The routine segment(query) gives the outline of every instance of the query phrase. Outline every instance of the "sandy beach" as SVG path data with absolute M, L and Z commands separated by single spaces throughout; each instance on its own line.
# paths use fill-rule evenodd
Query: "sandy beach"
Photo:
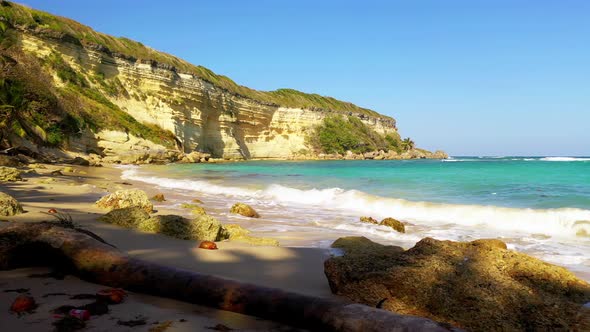
M 242 243 L 224 242 L 217 243 L 219 250 L 211 251 L 198 249 L 198 242 L 181 240 L 161 235 L 143 233 L 100 222 L 96 219 L 107 212 L 94 206 L 94 202 L 109 192 L 121 189 L 138 188 L 145 190 L 150 197 L 158 192 L 146 185 L 120 179 L 120 170 L 113 167 L 93 167 L 73 166 L 73 172 L 65 172 L 61 175 L 51 175 L 52 171 L 63 169 L 65 165 L 43 165 L 34 172 L 23 174 L 24 182 L 3 183 L 2 190 L 14 197 L 22 204 L 26 213 L 11 217 L 3 217 L 0 228 L 15 222 L 35 222 L 54 219 L 46 212 L 50 209 L 69 214 L 75 223 L 95 233 L 110 243 L 131 256 L 165 265 L 254 284 L 277 288 L 304 294 L 325 297 L 332 296 L 323 272 L 323 262 L 329 254 L 325 249 L 312 248 L 262 247 Z M 125 330 L 124 326 L 116 326 L 116 321 L 130 315 L 150 316 L 145 331 L 156 326 L 153 322 L 176 321 L 170 327 L 171 331 L 198 330 L 221 323 L 234 329 L 275 330 L 282 328 L 275 324 L 268 324 L 252 318 L 194 306 L 166 299 L 132 295 L 129 304 L 113 310 L 110 318 L 91 321 L 92 330 Z M 35 314 L 20 317 L 8 316 L 7 311 L 1 310 L 0 321 L 10 321 L 10 327 L 26 326 L 33 329 L 45 330 L 52 319 L 49 310 L 68 297 L 42 298 L 43 294 L 52 293 L 56 288 L 67 294 L 94 292 L 102 286 L 90 284 L 69 276 L 62 280 L 50 280 L 27 278 L 31 271 L 26 269 L 0 272 L 0 291 L 22 288 L 29 289 L 33 296 L 41 297 L 43 305 L 38 308 Z M 169 201 L 155 206 L 158 214 L 170 214 L 179 212 L 166 209 L 166 204 L 175 204 Z M 3 293 L 1 306 L 8 307 L 11 300 L 17 294 L 9 292 Z M 137 311 L 127 312 L 133 303 L 142 304 Z M 190 322 L 178 323 L 178 319 L 185 319 Z

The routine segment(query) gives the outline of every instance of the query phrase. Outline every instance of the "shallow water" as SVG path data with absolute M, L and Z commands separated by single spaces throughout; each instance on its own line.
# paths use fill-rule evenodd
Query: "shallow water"
M 550 157 L 467 157 L 442 160 L 380 161 L 258 161 L 218 164 L 181 164 L 127 168 L 122 177 L 155 185 L 175 196 L 181 202 L 197 196 L 205 201 L 207 209 L 225 222 L 243 223 L 258 234 L 277 237 L 283 245 L 328 247 L 333 240 L 343 235 L 363 235 L 379 242 L 410 247 L 423 237 L 464 241 L 479 238 L 500 238 L 507 242 L 510 247 L 585 274 L 590 273 L 590 158 Z M 358 219 L 362 214 L 377 218 L 392 217 L 408 222 L 406 234 L 399 234 L 386 227 L 360 223 Z M 227 208 L 238 200 L 253 205 L 264 217 L 255 221 L 227 214 Z

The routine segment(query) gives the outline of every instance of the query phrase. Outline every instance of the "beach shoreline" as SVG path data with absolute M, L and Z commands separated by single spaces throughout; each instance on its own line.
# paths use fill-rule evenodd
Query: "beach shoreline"
M 35 165 L 35 173 L 23 174 L 24 182 L 3 182 L 2 191 L 16 198 L 24 208 L 25 213 L 9 217 L 1 217 L 0 229 L 15 223 L 25 223 L 55 220 L 47 211 L 53 209 L 71 216 L 74 222 L 83 228 L 93 232 L 131 257 L 168 266 L 237 281 L 321 297 L 337 297 L 331 293 L 323 272 L 323 262 L 329 255 L 327 250 L 316 248 L 299 248 L 255 246 L 246 243 L 222 241 L 217 243 L 219 250 L 210 251 L 198 248 L 199 241 L 182 240 L 162 235 L 144 233 L 101 222 L 96 219 L 108 212 L 93 205 L 98 199 L 112 191 L 135 188 L 146 191 L 150 197 L 160 192 L 150 185 L 120 179 L 121 169 L 113 166 L 95 167 L 49 164 Z M 44 281 L 38 279 L 22 278 L 18 271 L 2 271 L 0 275 L 0 284 L 6 287 L 27 288 L 35 289 L 35 293 L 45 291 Z M 36 315 L 30 315 L 20 320 L 1 316 L 0 321 L 10 321 L 15 328 L 24 324 L 38 330 L 47 330 L 48 319 L 43 319 L 42 325 Z M 247 318 L 223 323 L 228 326 L 260 330 L 278 330 L 276 325 L 250 324 Z M 160 312 L 156 317 L 170 313 L 166 310 L 167 300 L 152 297 L 150 313 Z M 166 208 L 166 204 L 156 204 L 156 214 L 178 214 L 177 210 Z M 201 329 L 211 325 L 211 319 L 203 317 L 194 320 Z M 69 289 L 78 287 L 70 282 L 62 286 Z M 193 325 L 175 323 L 182 330 Z M 52 175 L 51 172 L 62 170 L 62 175 Z M 225 315 L 212 313 L 211 317 L 222 317 Z M 144 300 L 137 298 L 133 301 L 144 304 Z M 64 167 L 74 172 L 63 172 Z

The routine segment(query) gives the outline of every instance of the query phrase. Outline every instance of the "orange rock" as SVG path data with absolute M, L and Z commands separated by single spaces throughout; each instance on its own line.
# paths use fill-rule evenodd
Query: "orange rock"
M 218 249 L 216 244 L 214 242 L 210 241 L 202 241 L 199 246 L 199 248 L 203 249 L 214 250 Z
M 16 313 L 19 313 L 28 312 L 32 310 L 36 307 L 36 303 L 33 297 L 28 296 L 24 295 L 19 295 L 14 301 L 11 306 L 10 310 Z
M 51 209 L 50 210 L 49 208 L 48 213 L 52 214 L 57 213 L 57 210 L 53 208 Z

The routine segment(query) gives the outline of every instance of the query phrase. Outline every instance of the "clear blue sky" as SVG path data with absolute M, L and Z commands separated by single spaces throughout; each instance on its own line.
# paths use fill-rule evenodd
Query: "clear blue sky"
M 240 84 L 261 90 L 271 90 L 287 87 L 343 99 L 397 118 L 402 136 L 411 136 L 419 146 L 430 149 L 443 149 L 454 155 L 590 155 L 590 1 L 497 0 L 335 1 L 218 0 L 204 1 L 138 1 L 20 0 L 29 6 L 74 19 L 105 33 L 137 40 L 156 49 L 170 53 L 229 77 Z

